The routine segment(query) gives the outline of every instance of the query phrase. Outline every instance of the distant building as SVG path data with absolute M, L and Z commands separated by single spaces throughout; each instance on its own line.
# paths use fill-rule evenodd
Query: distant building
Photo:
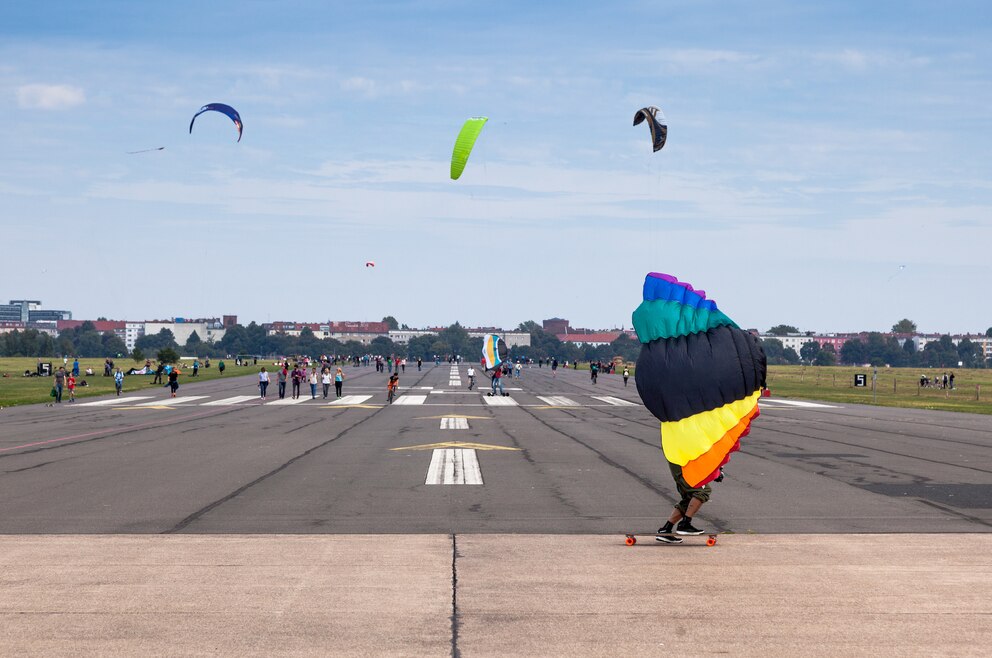
M 117 321 L 97 320 L 93 321 L 73 320 L 60 320 L 55 323 L 57 328 L 60 333 L 64 331 L 77 328 L 81 326 L 86 322 L 90 322 L 96 331 L 102 334 L 112 333 L 126 343 L 126 323 L 123 321 Z
M 626 332 L 618 330 L 614 331 L 600 332 L 566 333 L 556 334 L 556 338 L 563 343 L 569 343 L 580 347 L 585 346 L 591 346 L 596 347 L 611 344 Z
M 568 333 L 570 324 L 568 320 L 559 318 L 555 318 L 547 319 L 542 321 L 542 327 L 545 332 L 556 335 Z
M 10 333 L 16 331 L 20 332 L 26 329 L 26 322 L 4 320 L 0 320 L 0 334 Z
M 304 328 L 308 328 L 316 338 L 321 339 L 331 338 L 343 342 L 355 341 L 368 346 L 376 337 L 389 337 L 389 325 L 385 322 L 358 322 L 346 321 L 314 323 L 278 321 L 262 325 L 268 335 L 278 335 L 299 336 Z
M 144 322 L 144 335 L 154 335 L 160 333 L 162 329 L 167 329 L 172 332 L 176 343 L 181 346 L 185 344 L 194 332 L 195 332 L 202 342 L 218 342 L 225 336 L 226 329 L 219 318 L 197 319 L 175 318 L 169 321 L 157 320 Z
M 9 304 L 0 304 L 0 322 L 48 322 L 71 319 L 72 315 L 69 311 L 61 310 L 41 309 L 41 300 L 10 300 Z
M 145 322 L 137 322 L 125 321 L 125 335 L 124 340 L 128 350 L 132 352 L 135 348 L 135 341 L 145 335 Z

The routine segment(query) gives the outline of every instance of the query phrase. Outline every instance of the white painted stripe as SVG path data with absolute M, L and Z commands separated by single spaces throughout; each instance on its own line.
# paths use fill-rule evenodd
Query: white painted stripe
M 454 380 L 449 380 L 449 386 L 455 386 L 460 387 L 461 385 L 461 380 L 459 379 L 452 379 Z
M 766 398 L 759 398 L 759 402 L 763 404 L 770 403 L 774 405 L 783 405 L 807 408 L 839 408 L 836 406 L 802 401 Z
M 510 397 L 485 396 L 482 398 L 489 406 L 519 406 L 516 400 Z
M 396 399 L 393 404 L 398 405 L 423 405 L 427 399 L 427 395 L 411 395 L 407 394 Z
M 309 395 L 305 396 L 301 394 L 299 398 L 295 399 L 288 397 L 280 399 L 277 397 L 273 400 L 267 403 L 267 405 L 290 405 L 299 404 L 308 401 L 315 401 Z
M 435 390 L 430 392 L 433 394 L 462 395 L 478 395 L 478 393 L 474 391 L 462 390 L 457 391 L 443 390 Z
M 231 406 L 252 400 L 258 400 L 260 399 L 258 395 L 242 395 L 204 403 L 200 406 Z
M 412 387 L 414 388 L 422 390 L 433 390 L 433 386 L 420 386 L 416 387 Z
M 432 457 L 425 482 L 428 485 L 449 485 L 456 484 L 483 485 L 481 470 L 475 450 L 446 448 L 433 450 Z
M 553 406 L 579 406 L 577 403 L 569 398 L 562 396 L 536 396 L 548 405 Z
M 152 396 L 133 396 L 129 397 L 124 397 L 114 398 L 92 402 L 81 403 L 79 406 L 107 406 L 130 403 L 134 402 L 138 400 L 142 400 L 150 398 Z M 68 397 L 67 389 L 64 389 L 64 397 Z
M 469 429 L 469 426 L 467 418 L 461 417 L 442 417 L 440 420 L 440 429 L 465 430 Z
M 611 405 L 618 406 L 640 406 L 635 403 L 622 399 L 610 396 L 592 396 L 593 398 L 607 403 Z
M 161 406 L 163 405 L 172 406 L 207 398 L 208 396 L 184 396 L 182 397 L 161 399 L 139 404 L 136 406 Z
M 329 406 L 352 405 L 362 404 L 373 397 L 372 395 L 347 395 L 328 403 Z

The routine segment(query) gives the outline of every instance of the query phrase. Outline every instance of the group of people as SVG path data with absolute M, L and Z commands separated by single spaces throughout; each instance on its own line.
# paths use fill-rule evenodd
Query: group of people
M 336 367 L 332 374 L 329 362 L 323 363 L 319 374 L 316 365 L 308 367 L 302 363 L 295 362 L 291 371 L 287 360 L 278 367 L 276 374 L 276 379 L 278 386 L 278 399 L 285 399 L 287 384 L 291 385 L 291 391 L 292 399 L 299 399 L 301 395 L 301 389 L 304 382 L 309 384 L 312 399 L 317 399 L 318 385 L 322 387 L 323 398 L 328 399 L 331 384 L 334 384 L 336 398 L 342 398 L 343 384 L 345 376 L 342 367 Z M 264 365 L 260 370 L 258 378 L 258 384 L 261 400 L 267 399 L 267 389 L 271 376 Z
M 954 389 L 954 384 L 955 376 L 953 372 L 949 374 L 945 372 L 940 376 L 935 375 L 932 379 L 925 374 L 921 375 L 920 380 L 920 387 L 925 388 Z

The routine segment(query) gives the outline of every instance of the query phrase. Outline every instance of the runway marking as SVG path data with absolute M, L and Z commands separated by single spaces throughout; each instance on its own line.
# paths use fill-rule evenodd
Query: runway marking
M 340 405 L 333 405 L 330 404 L 326 405 L 318 405 L 323 409 L 333 410 L 348 409 L 378 409 L 386 405 L 380 404 L 362 404 Z
M 127 406 L 122 406 L 114 407 L 114 409 L 121 410 L 174 410 L 175 407 L 159 404 L 149 404 L 147 403 L 143 405 Z
M 640 406 L 635 403 L 622 399 L 610 396 L 590 396 L 599 400 L 615 406 Z
M 450 442 L 444 442 L 392 448 L 390 451 L 410 451 L 431 450 L 445 448 L 466 448 L 474 450 L 493 451 L 521 451 L 521 448 L 501 446 L 470 442 L 448 441 Z
M 372 395 L 347 395 L 328 403 L 328 406 L 359 405 L 367 401 L 373 397 Z
M 142 407 L 165 406 L 172 406 L 188 402 L 207 398 L 210 396 L 183 396 L 185 397 L 169 398 L 148 402 L 141 403 L 135 406 Z
M 232 406 L 251 400 L 260 400 L 259 395 L 242 395 L 229 398 L 222 399 L 204 403 L 200 406 Z
M 288 405 L 299 404 L 305 402 L 309 400 L 315 400 L 315 398 L 307 398 L 302 395 L 298 398 L 294 399 L 292 397 L 282 398 L 283 399 L 277 398 L 270 402 L 266 402 L 267 406 L 280 405 Z
M 829 405 L 802 401 L 778 399 L 765 399 L 759 398 L 759 403 L 773 403 L 773 407 L 777 404 L 807 408 L 840 408 L 835 405 Z
M 406 394 L 396 399 L 393 404 L 396 405 L 423 405 L 427 399 L 427 395 L 412 395 Z
M 580 406 L 578 403 L 571 399 L 563 396 L 535 396 L 551 407 L 576 407 Z
M 490 406 L 519 406 L 517 401 L 510 397 L 489 396 L 485 396 L 481 399 Z
M 469 429 L 469 425 L 467 419 L 464 417 L 459 417 L 445 416 L 440 419 L 440 429 L 463 430 Z
M 468 420 L 492 420 L 492 417 L 488 416 L 472 416 L 464 415 L 454 416 L 449 414 L 445 415 L 422 417 L 416 417 L 413 419 L 439 419 L 448 417 L 452 418 L 456 417 L 460 418 L 464 418 Z M 425 406 L 431 406 L 430 404 Z
M 425 482 L 426 485 L 482 485 L 483 481 L 480 467 L 475 450 L 469 449 L 447 449 L 434 449 Z
M 153 396 L 131 396 L 129 397 L 124 397 L 114 398 L 92 402 L 81 403 L 77 406 L 108 406 L 122 404 L 132 403 L 138 400 L 150 399 Z

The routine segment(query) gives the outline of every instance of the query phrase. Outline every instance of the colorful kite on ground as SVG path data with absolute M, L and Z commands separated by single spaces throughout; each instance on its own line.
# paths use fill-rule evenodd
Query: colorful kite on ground
M 486 370 L 494 368 L 502 363 L 507 357 L 507 349 L 505 341 L 497 335 L 491 334 L 484 337 L 483 354 L 486 365 Z
M 660 150 L 664 147 L 667 137 L 667 123 L 663 112 L 657 107 L 650 106 L 638 110 L 635 114 L 633 125 L 636 126 L 646 120 L 650 129 L 653 145 L 654 153 Z
M 642 346 L 635 373 L 636 388 L 645 405 L 661 422 L 662 446 L 667 460 L 681 466 L 683 476 L 691 487 L 700 487 L 719 476 L 720 469 L 738 448 L 740 438 L 747 435 L 752 420 L 758 416 L 758 400 L 766 382 L 766 358 L 757 337 L 741 329 L 700 291 L 670 275 L 651 272 L 645 279 L 642 304 L 633 312 L 633 324 Z
M 456 180 L 460 177 L 466 165 L 469 156 L 480 133 L 488 119 L 487 117 L 474 117 L 469 119 L 463 124 L 455 143 L 450 165 L 450 178 Z
M 197 117 L 206 112 L 211 111 L 215 111 L 223 114 L 229 117 L 234 123 L 238 131 L 238 142 L 240 142 L 243 129 L 243 124 L 240 116 L 237 110 L 228 105 L 220 103 L 211 103 L 202 107 L 192 118 L 189 129 L 191 135 L 194 123 Z

